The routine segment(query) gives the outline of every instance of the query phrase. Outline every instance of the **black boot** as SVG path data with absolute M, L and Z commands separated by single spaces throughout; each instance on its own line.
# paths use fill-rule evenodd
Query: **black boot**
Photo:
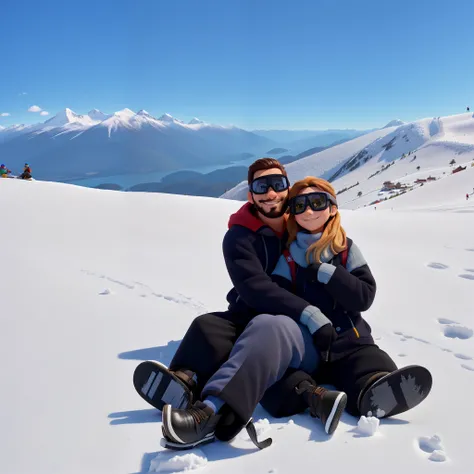
M 182 409 L 174 408 L 170 405 L 165 405 L 163 409 L 163 418 L 162 429 L 166 447 L 173 449 L 190 449 L 196 446 L 214 441 L 215 437 L 215 428 L 222 415 L 215 413 L 209 406 L 202 402 L 198 401 L 188 409 Z
M 313 385 L 308 381 L 303 381 L 295 389 L 297 393 L 303 396 L 310 410 L 311 415 L 320 419 L 324 426 L 325 432 L 330 435 L 333 434 L 337 427 L 341 416 L 347 403 L 347 395 L 343 392 L 332 390 L 328 390 L 322 387 Z
M 378 418 L 384 418 L 397 415 L 413 408 L 419 404 L 427 397 L 431 390 L 432 386 L 432 376 L 428 369 L 421 366 L 412 365 L 390 372 L 379 372 L 369 376 L 358 398 L 358 409 L 361 415 L 368 416 L 374 416 Z

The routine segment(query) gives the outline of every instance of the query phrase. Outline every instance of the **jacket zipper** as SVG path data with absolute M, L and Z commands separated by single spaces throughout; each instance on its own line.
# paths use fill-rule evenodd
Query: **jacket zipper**
M 264 270 L 266 274 L 268 267 L 268 253 L 266 245 L 264 236 L 262 234 L 262 239 L 265 252 L 265 268 Z
M 359 333 L 354 324 L 350 316 L 348 314 L 347 316 L 350 322 L 354 332 L 355 333 L 357 338 L 361 338 L 360 337 Z

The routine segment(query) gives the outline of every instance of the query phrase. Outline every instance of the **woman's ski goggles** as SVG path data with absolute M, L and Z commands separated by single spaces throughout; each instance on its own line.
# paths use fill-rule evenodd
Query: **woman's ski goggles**
M 313 211 L 321 211 L 326 209 L 329 205 L 331 203 L 337 206 L 337 201 L 330 194 L 323 192 L 314 192 L 312 193 L 304 194 L 293 197 L 289 202 L 289 210 L 291 214 L 296 215 L 303 213 L 307 208 L 309 205 Z
M 255 194 L 265 194 L 268 192 L 270 187 L 276 192 L 281 192 L 287 190 L 289 187 L 289 182 L 286 176 L 279 174 L 273 174 L 271 175 L 265 175 L 255 179 L 250 183 L 249 188 L 250 191 Z

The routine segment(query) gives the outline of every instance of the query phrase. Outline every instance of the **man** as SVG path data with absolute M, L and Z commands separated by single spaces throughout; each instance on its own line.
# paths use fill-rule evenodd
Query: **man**
M 249 185 L 248 202 L 229 219 L 229 228 L 223 240 L 223 251 L 227 269 L 234 286 L 227 296 L 229 304 L 228 311 L 203 315 L 194 320 L 183 339 L 168 369 L 154 362 L 144 362 L 137 367 L 134 376 L 134 384 L 139 394 L 152 405 L 163 410 L 163 433 L 168 446 L 180 449 L 189 448 L 215 439 L 230 440 L 246 425 L 252 440 L 261 448 L 269 444 L 257 442 L 253 425 L 247 423 L 259 401 L 273 416 L 287 416 L 300 412 L 309 407 L 312 415 L 323 421 L 327 433 L 332 434 L 336 428 L 347 401 L 345 393 L 318 387 L 308 374 L 316 370 L 319 356 L 309 332 L 302 324 L 312 322 L 319 325 L 318 312 L 304 300 L 274 283 L 270 276 L 284 248 L 286 240 L 286 212 L 288 201 L 289 183 L 285 169 L 276 159 L 263 158 L 249 166 L 248 181 Z M 315 340 L 323 344 L 334 336 L 332 325 L 326 323 L 317 333 Z M 266 400 L 264 396 L 267 389 L 270 396 Z
M 19 177 L 21 179 L 30 179 L 32 178 L 31 169 L 28 163 L 25 163 L 23 172 L 21 174 Z

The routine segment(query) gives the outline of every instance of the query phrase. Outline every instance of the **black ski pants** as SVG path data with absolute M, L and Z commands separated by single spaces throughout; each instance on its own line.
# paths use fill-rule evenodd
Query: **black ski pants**
M 359 395 L 373 375 L 380 372 L 390 372 L 398 368 L 390 357 L 375 344 L 356 347 L 333 362 L 322 364 L 313 375 L 297 369 L 288 369 L 282 378 L 267 389 L 260 403 L 274 417 L 292 416 L 305 410 L 307 406 L 301 396 L 297 395 L 295 387 L 305 379 L 313 383 L 334 385 L 337 389 L 345 392 L 348 397 L 347 411 L 354 416 L 360 416 L 357 406 Z M 170 370 L 187 369 L 197 374 L 199 394 L 208 381 L 227 360 L 235 343 L 246 327 L 233 322 L 231 312 L 217 312 L 198 316 L 192 323 L 180 344 L 170 365 Z M 236 394 L 232 401 L 240 406 L 231 408 L 241 413 L 251 407 L 251 402 Z M 241 395 L 248 391 L 243 385 Z M 247 383 L 242 379 L 242 384 Z

